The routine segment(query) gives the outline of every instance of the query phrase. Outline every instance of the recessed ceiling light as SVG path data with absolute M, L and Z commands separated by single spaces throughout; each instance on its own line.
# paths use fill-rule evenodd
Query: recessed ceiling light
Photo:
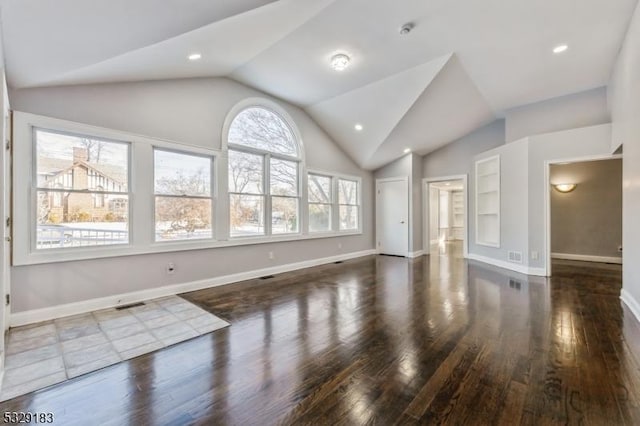
M 411 149 L 409 148 L 405 148 L 403 152 L 406 154 L 411 152 Z
M 193 53 L 188 56 L 188 59 L 191 61 L 196 61 L 202 58 L 202 55 L 199 53 Z
M 359 123 L 357 123 L 356 125 L 355 123 L 354 129 L 357 131 L 362 131 L 363 129 L 363 125 Z
M 568 50 L 568 45 L 564 44 L 562 44 L 557 46 L 553 49 L 553 53 L 556 54 L 562 53 Z
M 339 72 L 343 71 L 349 66 L 351 58 L 346 54 L 342 53 L 339 53 L 332 56 L 331 61 L 331 65 L 334 70 Z

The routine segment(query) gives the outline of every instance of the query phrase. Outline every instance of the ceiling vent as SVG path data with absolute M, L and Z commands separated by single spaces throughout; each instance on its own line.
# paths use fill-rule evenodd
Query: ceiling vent
M 414 28 L 414 24 L 412 23 L 406 23 L 401 27 L 399 31 L 401 35 L 406 35 L 410 33 L 413 29 Z

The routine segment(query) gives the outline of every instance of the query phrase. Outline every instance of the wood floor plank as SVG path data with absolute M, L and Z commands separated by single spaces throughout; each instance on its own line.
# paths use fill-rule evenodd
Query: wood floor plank
M 0 404 L 3 411 L 54 412 L 56 424 L 171 425 L 211 424 L 222 425 L 361 425 L 471 424 L 475 425 L 640 424 L 640 325 L 620 302 L 621 270 L 619 266 L 555 260 L 553 279 L 529 277 L 463 259 L 460 245 L 450 244 L 444 252 L 415 259 L 373 256 L 282 274 L 267 280 L 254 280 L 190 293 L 182 296 L 231 323 L 230 327 Z

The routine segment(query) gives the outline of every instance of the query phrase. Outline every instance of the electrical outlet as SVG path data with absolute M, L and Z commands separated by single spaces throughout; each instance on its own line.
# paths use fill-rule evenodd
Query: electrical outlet
M 342 249 L 342 243 L 338 243 L 338 249 Z
M 268 253 L 269 259 L 273 260 L 274 258 L 275 260 L 275 255 L 273 251 L 271 251 Z
M 170 275 L 175 273 L 175 265 L 173 262 L 169 262 L 166 267 L 166 273 Z
M 531 253 L 531 257 L 533 260 L 537 260 L 539 258 L 539 254 L 538 251 L 532 251 Z

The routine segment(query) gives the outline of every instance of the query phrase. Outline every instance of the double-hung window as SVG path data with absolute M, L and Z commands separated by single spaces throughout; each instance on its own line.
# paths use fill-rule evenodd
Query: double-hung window
M 359 186 L 359 182 L 354 180 L 339 178 L 338 181 L 338 193 L 339 215 L 339 231 L 354 231 L 359 229 L 360 207 Z
M 244 237 L 300 233 L 300 154 L 298 144 L 290 126 L 281 116 L 270 110 L 262 107 L 250 107 L 241 111 L 232 121 L 228 133 L 228 168 L 230 223 L 230 237 Z
M 333 204 L 332 177 L 313 173 L 309 173 L 308 178 L 309 225 L 309 233 L 324 232 L 330 232 L 333 230 L 332 221 L 332 216 Z
M 212 216 L 213 207 L 212 192 L 212 183 L 213 157 L 156 148 L 154 152 L 155 231 L 155 241 L 169 241 L 199 239 L 209 239 L 213 237 Z
M 35 166 L 33 180 L 36 204 L 36 228 L 34 233 L 36 250 L 93 246 L 102 246 L 129 243 L 129 208 L 130 190 L 129 186 L 130 150 L 129 143 L 106 140 L 89 136 L 63 133 L 34 127 Z

